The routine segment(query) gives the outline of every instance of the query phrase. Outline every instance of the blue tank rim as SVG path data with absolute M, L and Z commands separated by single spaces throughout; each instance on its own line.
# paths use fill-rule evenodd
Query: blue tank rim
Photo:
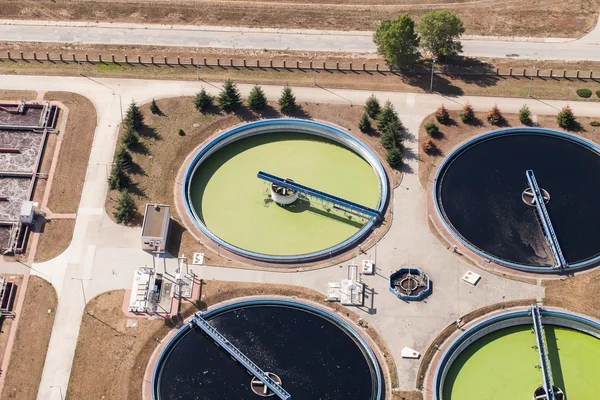
M 297 263 L 315 261 L 336 255 L 352 247 L 365 237 L 376 226 L 373 218 L 351 237 L 331 247 L 310 253 L 294 255 L 274 255 L 255 252 L 244 249 L 227 242 L 211 232 L 199 218 L 191 205 L 190 192 L 189 187 L 194 174 L 199 165 L 199 160 L 222 142 L 237 135 L 242 139 L 243 132 L 253 129 L 265 129 L 265 134 L 271 126 L 284 125 L 288 131 L 306 133 L 310 134 L 310 130 L 323 133 L 330 139 L 343 145 L 360 156 L 373 168 L 378 180 L 380 193 L 376 210 L 383 214 L 387 204 L 389 195 L 389 188 L 387 174 L 376 153 L 359 139 L 341 128 L 333 125 L 318 121 L 293 118 L 273 118 L 243 123 L 230 128 L 211 139 L 198 149 L 186 166 L 182 184 L 182 196 L 187 215 L 198 229 L 211 240 L 220 246 L 240 256 L 264 262 L 281 263 Z
M 513 269 L 527 272 L 544 273 L 560 273 L 560 269 L 549 266 L 535 266 L 511 262 L 494 256 L 476 247 L 463 237 L 452 225 L 447 219 L 441 205 L 441 200 L 439 194 L 439 186 L 442 182 L 444 173 L 448 167 L 462 152 L 475 145 L 488 139 L 508 134 L 525 134 L 529 133 L 538 134 L 545 134 L 571 141 L 584 147 L 600 156 L 600 146 L 590 140 L 562 131 L 548 128 L 530 127 L 512 127 L 494 130 L 477 135 L 463 142 L 449 153 L 440 164 L 436 172 L 432 186 L 433 196 L 433 200 L 437 213 L 445 227 L 452 235 L 456 239 L 466 247 L 483 258 L 488 259 L 496 263 Z M 569 263 L 567 270 L 572 271 L 585 268 L 600 263 L 600 256 L 574 263 Z
M 219 305 L 217 305 L 202 313 L 203 318 L 208 319 L 225 312 L 245 307 L 275 306 L 295 308 L 315 314 L 331 322 L 346 332 L 354 341 L 359 346 L 371 368 L 372 377 L 376 386 L 374 396 L 371 400 L 384 400 L 382 397 L 384 385 L 383 373 L 378 359 L 370 345 L 366 340 L 349 322 L 327 310 L 322 307 L 308 303 L 307 301 L 272 298 L 255 298 L 243 300 L 235 300 Z M 171 338 L 160 352 L 152 373 L 151 390 L 152 400 L 160 400 L 157 392 L 158 386 L 158 379 L 162 370 L 162 366 L 166 358 L 174 346 L 192 329 L 189 323 L 185 323 Z
M 460 347 L 480 331 L 493 325 L 512 320 L 516 320 L 531 317 L 529 308 L 521 308 L 521 309 L 506 311 L 500 314 L 487 317 L 467 329 L 451 342 L 451 343 L 441 356 L 440 360 L 435 369 L 434 382 L 434 400 L 443 400 L 443 388 L 445 372 L 450 368 L 454 360 L 450 362 L 450 358 L 458 356 L 464 349 L 455 354 Z M 573 323 L 580 326 L 588 327 L 600 333 L 600 321 L 593 318 L 565 310 L 541 308 L 540 311 L 542 318 L 550 318 L 565 321 L 565 326 L 571 329 L 582 330 L 571 326 L 567 323 Z M 504 327 L 500 326 L 497 329 L 486 332 L 487 335 Z M 559 325 L 555 322 L 550 322 L 549 325 Z M 527 321 L 515 325 L 526 325 Z

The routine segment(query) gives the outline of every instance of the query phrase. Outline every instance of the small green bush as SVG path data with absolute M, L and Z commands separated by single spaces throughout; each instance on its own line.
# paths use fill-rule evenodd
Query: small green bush
M 395 166 L 399 165 L 402 161 L 402 153 L 400 149 L 395 146 L 393 147 L 387 151 L 386 156 L 386 160 L 391 166 Z
M 183 129 L 179 129 L 178 131 L 178 135 L 183 137 L 184 135 L 185 137 L 185 133 Z
M 255 85 L 249 94 L 248 99 L 248 105 L 250 109 L 256 112 L 260 112 L 266 109 L 268 104 L 266 96 L 264 92 L 260 86 Z
M 600 127 L 600 121 L 591 121 L 590 124 L 591 126 L 596 127 Z
M 578 89 L 576 92 L 579 97 L 585 98 L 589 98 L 592 96 L 592 92 L 590 89 L 584 88 L 580 88 L 582 89 Z
M 117 199 L 117 205 L 115 210 L 113 214 L 118 223 L 123 224 L 129 223 L 134 218 L 136 213 L 136 209 L 135 202 L 133 198 L 127 191 L 123 191 Z
M 430 122 L 425 125 L 425 128 L 427 132 L 430 136 L 433 136 L 439 133 L 439 127 L 434 122 Z
M 532 123 L 531 116 L 531 112 L 529 108 L 525 103 L 520 109 L 519 112 L 519 119 L 522 124 L 527 125 L 531 125 Z
M 366 101 L 365 106 L 365 110 L 369 116 L 369 117 L 374 118 L 376 118 L 379 113 L 381 109 L 381 107 L 379 101 L 376 96 L 373 93 Z
M 218 100 L 221 109 L 227 113 L 231 113 L 235 111 L 241 107 L 242 103 L 241 96 L 236 84 L 235 84 L 229 79 L 224 82 L 223 87 L 219 95 Z
M 445 125 L 446 124 L 450 121 L 450 116 L 448 111 L 443 104 L 442 106 L 437 109 L 435 116 L 438 122 Z
M 211 107 L 212 107 L 214 99 L 211 95 L 206 92 L 205 88 L 202 88 L 201 91 L 196 94 L 193 101 L 195 106 L 198 111 L 202 112 Z
M 426 154 L 431 154 L 435 152 L 437 148 L 437 146 L 434 141 L 430 138 L 428 138 L 423 142 L 422 147 Z
M 389 123 L 396 122 L 400 122 L 398 115 L 390 101 L 388 100 L 380 111 L 377 116 L 377 125 L 378 129 L 383 130 Z
M 280 98 L 278 99 L 278 103 L 280 107 L 280 111 L 285 114 L 289 114 L 296 110 L 297 106 L 295 97 L 291 88 L 286 85 L 283 89 Z
M 130 125 L 126 125 L 125 130 L 122 137 L 121 138 L 122 143 L 129 148 L 133 147 L 134 146 L 139 143 L 139 139 L 140 139 L 139 135 L 134 128 Z
M 472 122 L 475 118 L 475 113 L 473 107 L 468 103 L 464 105 L 464 106 L 461 113 L 459 115 L 460 118 L 463 123 L 468 123 Z
M 131 104 L 130 104 L 125 116 L 124 121 L 124 126 L 133 128 L 134 129 L 138 129 L 143 125 L 144 117 L 139 107 L 136 103 L 132 100 Z
M 159 114 L 160 110 L 155 101 L 155 99 L 153 99 L 149 107 L 149 111 L 150 110 L 152 114 Z
M 371 123 L 369 119 L 368 113 L 365 111 L 362 116 L 359 122 L 358 126 L 361 132 L 365 133 L 371 130 Z
M 569 106 L 566 106 L 558 113 L 557 118 L 557 124 L 563 129 L 569 130 L 573 130 L 577 127 L 577 123 L 576 118 Z
M 599 99 L 600 97 L 600 90 L 597 90 L 596 93 L 596 95 Z

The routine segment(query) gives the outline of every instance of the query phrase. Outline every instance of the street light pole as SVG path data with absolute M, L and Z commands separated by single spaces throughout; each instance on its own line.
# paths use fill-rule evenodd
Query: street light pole
M 430 90 L 430 92 L 433 92 L 433 85 L 434 75 L 435 59 L 432 59 L 431 70 Z
M 528 97 L 531 97 L 532 88 L 532 84 L 533 80 L 534 70 L 535 68 L 533 62 L 532 65 L 532 70 L 530 78 L 530 82 L 529 91 Z
M 316 53 L 315 53 L 313 58 L 314 76 L 314 86 L 317 86 L 316 77 L 317 79 L 316 58 Z
M 92 279 L 74 278 L 70 278 L 74 280 L 79 280 L 81 285 L 82 292 L 84 303 L 84 309 L 86 314 L 89 315 L 91 315 L 90 314 L 87 308 L 87 302 L 86 298 L 85 293 L 83 282 L 85 280 L 90 280 Z

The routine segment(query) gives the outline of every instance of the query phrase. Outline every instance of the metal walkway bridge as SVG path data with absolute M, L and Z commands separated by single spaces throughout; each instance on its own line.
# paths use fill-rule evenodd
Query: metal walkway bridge
M 568 264 L 564 256 L 550 219 L 542 194 L 534 174 L 533 170 L 526 170 L 526 176 L 534 197 L 534 203 L 538 212 L 545 234 L 549 241 L 556 263 L 555 268 L 561 268 L 561 270 L 568 268 Z
M 550 366 L 548 356 L 541 318 L 540 310 L 537 304 L 531 307 L 531 311 L 533 322 L 534 332 L 535 332 L 540 361 L 543 377 L 543 384 L 547 400 L 555 400 L 555 396 L 553 384 L 553 380 Z
M 371 218 L 375 218 L 377 221 L 380 217 L 380 213 L 378 210 L 364 206 L 359 204 L 313 188 L 300 184 L 288 178 L 282 178 L 259 170 L 257 177 L 268 182 L 270 182 L 280 186 L 317 199 L 331 203 L 343 210 L 345 210 Z
M 211 337 L 217 344 L 227 351 L 230 355 L 248 369 L 247 370 L 264 384 L 276 395 L 283 400 L 287 400 L 291 399 L 291 395 L 286 391 L 265 372 L 253 362 L 249 358 L 230 342 L 215 328 L 211 325 L 198 313 L 196 313 L 193 318 L 192 322 L 189 324 L 195 324 Z

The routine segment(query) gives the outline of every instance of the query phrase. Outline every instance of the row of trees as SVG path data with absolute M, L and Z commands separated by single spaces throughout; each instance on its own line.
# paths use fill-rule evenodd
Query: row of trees
M 373 41 L 377 46 L 378 52 L 392 66 L 399 69 L 408 69 L 414 66 L 421 58 L 421 52 L 438 61 L 445 61 L 453 58 L 462 52 L 462 46 L 458 40 L 465 30 L 462 20 L 456 15 L 445 10 L 435 10 L 424 15 L 421 19 L 417 29 L 413 19 L 406 13 L 399 15 L 395 20 L 383 20 L 373 35 Z
M 144 117 L 140 109 L 135 102 L 132 102 L 128 108 L 126 115 L 123 121 L 123 133 L 120 146 L 115 154 L 108 181 L 111 190 L 119 190 L 120 192 L 116 200 L 117 205 L 113 214 L 118 223 L 126 224 L 135 218 L 136 208 L 135 201 L 126 189 L 131 183 L 129 172 L 132 166 L 133 161 L 132 156 L 129 150 L 139 143 L 140 136 L 139 131 L 143 125 Z M 151 105 L 152 113 L 158 113 L 159 111 L 154 99 Z
M 375 121 L 377 127 L 381 134 L 380 142 L 386 150 L 386 161 L 392 166 L 397 166 L 402 162 L 403 140 L 403 133 L 404 127 L 390 101 L 387 101 L 382 108 L 376 96 L 372 95 L 367 99 L 365 106 L 365 111 L 359 123 L 359 129 L 363 132 L 367 132 L 371 130 L 371 118 Z
M 194 103 L 197 110 L 201 112 L 206 111 L 215 105 L 215 100 L 223 111 L 229 113 L 237 111 L 242 105 L 242 100 L 241 95 L 235 83 L 228 79 L 223 85 L 222 90 L 216 98 L 211 95 L 203 88 L 198 92 L 194 98 Z M 253 111 L 259 113 L 267 109 L 268 103 L 266 96 L 261 86 L 255 85 L 249 94 L 248 99 L 248 107 Z M 296 99 L 291 88 L 286 85 L 283 89 L 281 95 L 278 100 L 280 111 L 285 114 L 292 114 L 297 108 Z

